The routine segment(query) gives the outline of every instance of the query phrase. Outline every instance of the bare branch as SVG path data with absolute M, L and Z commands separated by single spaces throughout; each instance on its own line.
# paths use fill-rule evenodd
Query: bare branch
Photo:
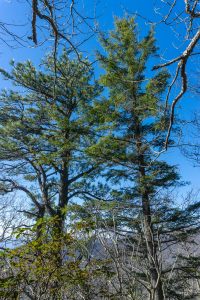
M 186 47 L 182 54 L 162 64 L 156 65 L 153 68 L 153 70 L 157 70 L 166 67 L 172 66 L 177 63 L 175 75 L 173 77 L 171 84 L 169 85 L 168 92 L 166 96 L 166 101 L 165 112 L 168 105 L 170 97 L 172 93 L 172 89 L 180 76 L 181 81 L 181 85 L 180 90 L 176 96 L 172 99 L 170 113 L 170 117 L 167 135 L 164 145 L 164 150 L 167 150 L 170 136 L 174 122 L 175 110 L 178 102 L 182 99 L 188 88 L 188 80 L 187 67 L 188 61 L 191 56 L 196 53 L 193 53 L 197 46 L 200 40 L 200 29 L 198 28 L 191 38 L 189 43 Z M 185 6 L 185 11 L 189 16 L 188 27 L 186 27 L 186 37 L 189 41 L 189 36 L 193 28 L 194 31 L 193 20 L 200 17 L 200 12 L 196 10 L 197 6 L 200 2 L 198 0 L 194 1 L 184 0 Z M 176 0 L 171 4 L 167 2 L 164 2 L 170 5 L 169 13 L 162 19 L 165 21 L 170 17 L 174 8 L 177 3 Z

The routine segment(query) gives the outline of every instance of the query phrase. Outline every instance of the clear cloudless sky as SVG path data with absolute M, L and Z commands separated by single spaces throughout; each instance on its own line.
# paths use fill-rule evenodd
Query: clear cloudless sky
M 163 10 L 157 10 L 161 4 L 161 0 L 101 0 L 97 1 L 89 0 L 77 0 L 82 8 L 83 14 L 92 15 L 94 12 L 94 7 L 96 7 L 96 16 L 101 30 L 105 31 L 113 29 L 113 20 L 114 16 L 123 16 L 126 14 L 130 14 L 134 15 L 136 13 L 146 18 L 137 17 L 137 21 L 140 27 L 141 36 L 146 33 L 149 27 L 148 20 L 155 22 L 159 21 L 161 17 L 159 14 Z M 30 24 L 31 18 L 31 5 L 25 0 L 16 1 L 10 0 L 0 0 L 0 22 L 12 23 L 20 25 L 16 27 L 8 26 L 12 31 L 14 29 L 19 35 L 23 34 L 27 36 L 31 35 L 31 28 Z M 32 60 L 35 64 L 39 64 L 44 54 L 50 51 L 49 45 L 45 44 L 37 48 L 33 46 L 30 41 L 28 48 L 16 44 L 16 47 L 10 47 L 1 40 L 4 36 L 0 28 L 0 68 L 9 69 L 9 62 L 12 58 L 16 61 L 24 61 L 28 59 Z M 157 42 L 159 48 L 159 52 L 164 58 L 169 59 L 175 57 L 180 53 L 184 46 L 181 39 L 181 35 L 177 40 L 175 29 L 180 33 L 184 33 L 181 27 L 174 28 L 161 24 L 155 27 Z M 171 149 L 162 157 L 172 164 L 178 165 L 183 180 L 192 182 L 190 186 L 197 190 L 200 186 L 200 171 L 199 167 L 194 167 L 193 163 L 185 158 L 178 149 Z M 188 119 L 193 112 L 200 110 L 198 97 L 188 93 L 181 101 L 177 111 L 178 115 L 182 118 Z M 97 37 L 94 37 L 81 47 L 87 56 L 92 57 L 96 48 L 100 49 Z M 198 70 L 200 66 L 200 60 L 195 57 L 189 65 L 188 70 L 194 77 L 194 70 Z M 0 89 L 10 86 L 8 82 L 0 78 Z M 100 69 L 96 67 L 96 76 L 98 77 Z M 180 7 L 176 7 L 181 10 L 181 4 L 185 1 L 179 0 Z M 171 73 L 174 74 L 174 69 L 171 67 Z M 189 186 L 183 189 L 188 191 Z M 196 79 L 192 77 L 191 80 L 195 81 Z M 13 42 L 9 43 L 13 46 Z M 149 70 L 149 77 L 151 75 Z

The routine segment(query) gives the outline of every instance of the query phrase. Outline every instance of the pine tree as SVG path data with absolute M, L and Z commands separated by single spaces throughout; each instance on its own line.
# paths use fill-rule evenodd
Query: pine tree
M 54 57 L 50 55 L 42 62 L 39 72 L 30 61 L 23 63 L 12 63 L 12 72 L 1 71 L 4 77 L 17 87 L 13 90 L 5 90 L 1 93 L 0 102 L 1 109 L 0 114 L 0 168 L 1 172 L 0 181 L 0 192 L 5 195 L 19 190 L 17 195 L 25 197 L 23 213 L 27 215 L 37 230 L 31 237 L 37 241 L 36 255 L 47 257 L 49 253 L 53 267 L 59 269 L 63 263 L 63 247 L 66 248 L 65 229 L 67 214 L 67 207 L 70 201 L 77 198 L 82 192 L 86 190 L 87 184 L 97 173 L 98 165 L 95 160 L 88 157 L 85 150 L 95 141 L 91 132 L 92 124 L 86 120 L 85 115 L 94 98 L 98 96 L 101 90 L 98 84 L 93 81 L 93 71 L 87 61 L 70 60 L 65 51 L 56 62 L 56 73 Z M 28 243 L 27 250 L 19 249 L 20 253 L 28 252 L 33 253 L 32 248 Z M 58 292 L 61 282 L 54 280 L 54 290 Z M 53 252 L 48 249 L 51 243 L 56 246 Z M 51 226 L 45 226 L 47 219 L 49 219 Z M 58 295 L 52 299 L 60 299 Z M 47 246 L 46 253 L 43 244 Z
M 95 162 L 88 159 L 84 151 L 90 144 L 91 137 L 90 130 L 91 125 L 84 120 L 84 112 L 100 91 L 99 86 L 91 83 L 92 71 L 88 64 L 70 60 L 64 52 L 57 63 L 57 73 L 54 75 L 54 58 L 50 56 L 43 62 L 41 71 L 37 71 L 30 61 L 24 63 L 12 64 L 13 69 L 11 74 L 3 70 L 0 71 L 5 77 L 16 85 L 18 91 L 3 91 L 0 98 L 1 102 L 0 128 L 1 132 L 0 150 L 1 162 L 1 192 L 10 192 L 14 190 L 20 190 L 26 193 L 33 206 L 32 215 L 36 214 L 41 218 L 45 213 L 51 216 L 59 215 L 61 219 L 65 218 L 64 208 L 72 197 L 81 192 L 81 185 L 80 178 L 86 180 L 87 174 L 94 173 L 96 166 Z M 19 180 L 23 184 L 18 184 Z
M 167 129 L 167 109 L 162 101 L 162 96 L 166 89 L 169 75 L 164 69 L 151 78 L 148 78 L 149 59 L 156 55 L 155 40 L 153 30 L 150 30 L 146 37 L 138 39 L 137 27 L 133 18 L 125 18 L 115 20 L 115 30 L 111 31 L 108 37 L 102 35 L 101 40 L 104 50 L 104 54 L 98 53 L 98 57 L 105 72 L 101 77 L 101 82 L 110 94 L 101 103 L 97 102 L 93 109 L 99 122 L 99 129 L 102 133 L 102 137 L 99 142 L 88 150 L 90 154 L 96 157 L 103 162 L 108 162 L 104 172 L 106 179 L 116 186 L 110 194 L 115 199 L 116 207 L 114 225 L 112 210 L 105 212 L 101 215 L 104 225 L 106 216 L 116 232 L 130 231 L 128 238 L 133 240 L 133 246 L 140 244 L 140 263 L 141 271 L 134 273 L 135 278 L 141 285 L 145 286 L 150 300 L 162 300 L 166 298 L 166 293 L 170 294 L 165 285 L 165 275 L 162 257 L 164 247 L 168 248 L 172 244 L 180 243 L 182 231 L 197 224 L 197 218 L 174 206 L 173 201 L 166 193 L 170 189 L 179 184 L 179 176 L 175 167 L 157 159 L 157 154 L 162 149 Z M 141 238 L 142 242 L 138 243 Z

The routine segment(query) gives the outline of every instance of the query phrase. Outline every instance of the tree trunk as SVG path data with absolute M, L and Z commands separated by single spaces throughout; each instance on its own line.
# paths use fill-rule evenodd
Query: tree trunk
M 144 234 L 145 239 L 146 243 L 147 257 L 149 267 L 149 271 L 151 282 L 150 281 L 151 287 L 150 300 L 164 300 L 164 295 L 162 281 L 160 277 L 160 272 L 161 272 L 158 260 L 157 246 L 157 242 L 154 237 L 154 230 L 152 222 L 152 216 L 149 195 L 149 189 L 146 183 L 146 165 L 141 135 L 140 128 L 140 122 L 136 119 L 135 135 L 138 161 L 139 179 L 139 190 L 141 194 L 143 218 Z
M 55 259 L 55 266 L 57 270 L 61 270 L 63 266 L 64 258 L 64 243 L 63 238 L 64 230 L 64 226 L 66 215 L 65 208 L 68 203 L 68 161 L 64 160 L 63 163 L 62 170 L 60 174 L 60 184 L 59 201 L 55 216 L 53 217 L 55 218 L 53 224 L 52 233 L 52 237 L 55 242 L 56 242 Z M 61 300 L 64 298 L 61 294 L 62 283 L 60 282 L 60 278 L 57 278 L 54 283 L 53 289 L 55 290 L 55 294 L 53 294 L 53 299 L 56 300 Z
M 144 234 L 146 242 L 147 252 L 147 257 L 149 266 L 149 270 L 151 281 L 151 290 L 152 288 L 151 296 L 150 300 L 164 300 L 164 296 L 162 284 L 162 281 L 160 277 L 160 273 L 157 252 L 157 243 L 154 238 L 154 229 L 151 220 L 151 211 L 149 197 L 147 190 L 146 192 L 145 190 L 142 196 L 142 208 L 143 212 L 144 228 Z M 144 179 L 145 173 L 145 169 L 142 167 L 143 170 L 141 170 L 140 174 Z

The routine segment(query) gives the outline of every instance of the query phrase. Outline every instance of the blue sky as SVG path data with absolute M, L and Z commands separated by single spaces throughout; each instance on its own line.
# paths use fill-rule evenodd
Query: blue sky
M 97 20 L 101 30 L 106 31 L 113 28 L 113 16 L 122 16 L 126 13 L 136 14 L 137 13 L 153 21 L 159 21 L 161 11 L 156 9 L 157 15 L 154 9 L 159 7 L 161 2 L 160 0 L 110 0 L 100 1 L 82 0 L 84 3 L 84 8 L 82 3 L 81 6 L 84 14 L 86 11 L 89 16 L 94 12 L 95 2 L 96 4 Z M 20 33 L 23 32 L 26 36 L 31 34 L 30 19 L 31 21 L 31 8 L 25 0 L 24 1 L 0 0 L 1 9 L 0 12 L 0 21 L 5 21 L 8 23 L 21 24 L 16 30 Z M 15 61 L 22 61 L 30 59 L 38 65 L 41 59 L 50 49 L 48 44 L 44 44 L 43 46 L 36 48 L 30 43 L 29 47 L 22 47 L 18 46 L 14 49 L 9 47 L 4 43 L 0 41 L 0 67 L 8 69 L 9 67 L 9 61 L 14 58 Z M 160 50 L 160 54 L 167 59 L 175 57 L 180 53 L 184 46 L 182 42 L 182 37 L 176 38 L 176 33 L 173 31 L 176 30 L 182 33 L 182 29 L 178 27 L 173 29 L 163 24 L 159 24 L 156 28 L 156 36 Z M 165 157 L 170 163 L 178 165 L 181 174 L 184 180 L 191 182 L 194 188 L 199 188 L 199 177 L 200 170 L 196 167 L 194 168 L 193 163 L 188 161 L 178 150 L 170 149 Z M 189 93 L 181 100 L 178 110 L 178 114 L 183 118 L 188 118 L 194 110 L 198 110 L 199 104 L 199 99 L 195 96 Z M 97 37 L 95 37 L 90 40 L 83 47 L 89 57 L 93 54 L 95 49 L 99 47 Z M 136 19 L 140 26 L 141 35 L 145 33 L 148 29 L 147 21 L 139 17 Z M 199 61 L 195 58 L 189 65 L 188 70 L 194 70 L 194 64 L 197 69 L 200 66 Z M 4 88 L 9 86 L 8 82 L 6 82 L 0 79 L 0 88 Z M 172 75 L 175 69 L 171 68 Z M 195 77 L 190 80 L 196 81 Z

